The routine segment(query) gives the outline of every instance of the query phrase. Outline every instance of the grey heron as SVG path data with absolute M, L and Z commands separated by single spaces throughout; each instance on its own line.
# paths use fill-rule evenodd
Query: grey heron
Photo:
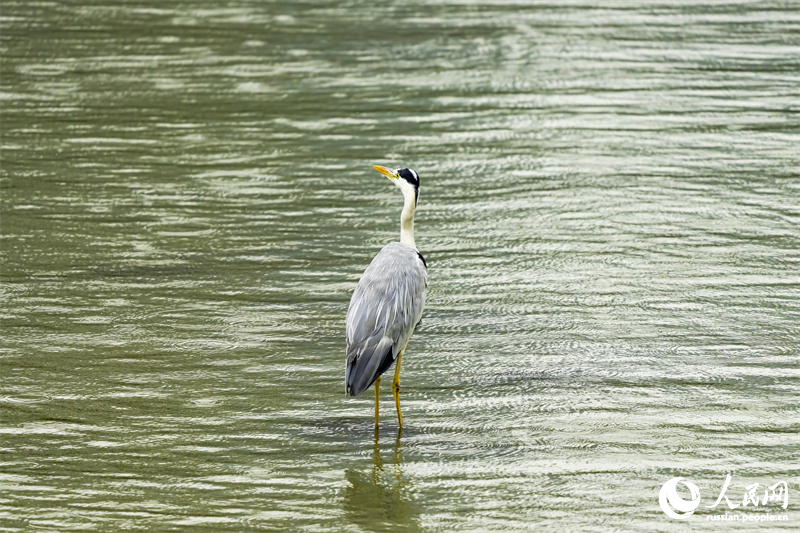
M 376 165 L 374 169 L 388 177 L 401 191 L 404 197 L 404 205 L 401 215 L 400 242 L 389 243 L 376 255 L 363 274 L 352 296 L 346 318 L 346 393 L 356 397 L 374 383 L 375 397 L 375 425 L 377 429 L 379 418 L 379 387 L 382 375 L 396 361 L 392 390 L 397 412 L 399 428 L 402 432 L 403 423 L 399 399 L 399 378 L 402 358 L 408 342 L 421 318 L 427 291 L 427 266 L 425 260 L 416 247 L 414 236 L 414 215 L 419 195 L 419 175 L 410 168 L 392 169 Z

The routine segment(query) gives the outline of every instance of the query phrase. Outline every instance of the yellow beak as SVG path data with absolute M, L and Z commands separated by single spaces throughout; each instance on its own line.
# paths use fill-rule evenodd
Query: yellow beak
M 379 165 L 374 165 L 373 167 L 374 169 L 388 177 L 388 178 L 393 180 L 397 179 L 397 175 L 390 169 Z

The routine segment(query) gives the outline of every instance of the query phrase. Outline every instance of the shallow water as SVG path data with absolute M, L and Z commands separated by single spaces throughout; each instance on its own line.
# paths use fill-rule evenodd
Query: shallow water
M 794 2 L 618 2 L 599 8 L 585 2 L 409 2 L 368 7 L 344 2 L 33 2 L 11 0 L 0 11 L 2 172 L 0 179 L 0 529 L 135 529 L 416 531 L 559 530 L 708 530 L 755 525 L 708 521 L 726 473 L 732 473 L 731 500 L 739 500 L 747 484 L 789 483 L 789 510 L 772 503 L 755 510 L 789 517 L 762 527 L 797 528 L 800 427 L 800 9 Z M 416 241 L 430 266 L 427 310 L 404 358 L 401 391 L 406 427 L 399 439 L 389 388 L 384 386 L 379 439 L 373 433 L 371 390 L 355 400 L 344 399 L 344 319 L 350 295 L 372 255 L 399 235 L 400 195 L 371 165 L 412 166 L 422 177 Z M 703 505 L 686 523 L 670 520 L 658 506 L 659 488 L 676 475 L 695 482 Z

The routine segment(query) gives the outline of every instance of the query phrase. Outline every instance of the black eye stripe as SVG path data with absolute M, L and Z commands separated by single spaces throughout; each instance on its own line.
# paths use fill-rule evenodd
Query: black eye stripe
M 399 175 L 408 182 L 415 186 L 415 188 L 419 188 L 420 183 L 419 178 L 416 172 L 412 169 L 407 168 L 403 168 L 398 171 Z

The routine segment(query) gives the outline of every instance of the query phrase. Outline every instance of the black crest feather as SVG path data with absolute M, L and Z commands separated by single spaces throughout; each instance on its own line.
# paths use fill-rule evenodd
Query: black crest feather
M 420 184 L 419 177 L 416 172 L 412 169 L 407 168 L 403 168 L 398 171 L 399 176 L 407 181 L 413 185 L 418 189 Z

